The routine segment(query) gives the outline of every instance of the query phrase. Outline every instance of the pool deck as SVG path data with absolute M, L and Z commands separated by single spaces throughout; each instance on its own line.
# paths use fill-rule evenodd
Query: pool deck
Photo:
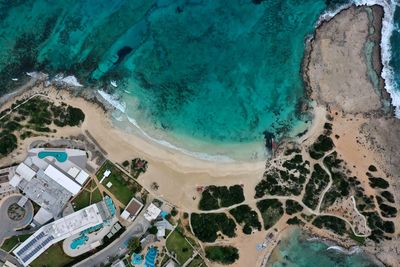
M 70 237 L 64 240 L 62 244 L 63 249 L 66 255 L 73 257 L 75 257 L 83 254 L 87 252 L 92 250 L 94 248 L 91 245 L 98 241 L 100 241 L 108 234 L 112 227 L 114 223 L 118 221 L 116 217 L 114 217 L 111 222 L 110 225 L 104 225 L 104 227 L 99 231 L 95 233 L 91 233 L 87 235 L 89 237 L 88 241 L 86 241 L 84 245 L 79 246 L 77 249 L 72 249 L 70 245 L 71 245 L 72 241 L 80 237 L 80 234 L 77 234 Z

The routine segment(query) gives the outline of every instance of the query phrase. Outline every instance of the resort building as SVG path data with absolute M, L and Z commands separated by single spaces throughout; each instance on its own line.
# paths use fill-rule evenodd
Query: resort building
M 138 200 L 134 197 L 133 197 L 126 207 L 124 211 L 122 212 L 120 216 L 125 220 L 133 221 L 136 217 L 143 207 L 143 204 Z
M 156 206 L 155 204 L 151 203 L 146 210 L 144 214 L 145 219 L 150 222 L 154 221 L 160 214 L 161 213 L 161 209 Z
M 86 152 L 81 150 L 73 149 L 56 149 L 34 148 L 29 150 L 27 158 L 14 169 L 10 174 L 10 185 L 21 190 L 27 198 L 35 202 L 41 207 L 33 219 L 35 225 L 41 225 L 54 218 L 55 219 L 59 218 L 62 211 L 70 199 L 77 194 L 88 179 L 89 175 L 85 170 L 87 159 Z
M 96 227 L 111 219 L 115 216 L 116 209 L 110 197 L 106 197 L 101 202 L 93 204 L 85 208 L 75 212 L 67 216 L 57 220 L 42 227 L 15 249 L 13 252 L 20 262 L 25 266 L 27 266 L 52 245 L 73 235 L 80 233 L 82 233 L 89 228 Z

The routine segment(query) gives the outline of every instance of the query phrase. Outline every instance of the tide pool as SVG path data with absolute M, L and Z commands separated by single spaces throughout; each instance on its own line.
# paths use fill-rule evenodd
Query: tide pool
M 267 264 L 268 267 L 281 267 L 285 266 L 298 267 L 319 267 L 323 266 L 348 267 L 383 267 L 384 265 L 377 262 L 359 249 L 353 250 L 353 253 L 347 253 L 334 249 L 329 249 L 329 245 L 317 239 L 311 239 L 299 229 L 295 228 L 290 230 L 286 236 L 274 250 Z

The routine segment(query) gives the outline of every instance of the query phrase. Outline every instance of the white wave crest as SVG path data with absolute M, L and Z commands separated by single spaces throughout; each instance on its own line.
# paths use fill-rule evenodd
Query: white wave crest
M 349 255 L 350 255 L 361 252 L 362 251 L 360 247 L 355 246 L 350 248 L 351 249 L 346 249 L 340 246 L 335 245 L 327 248 L 327 250 L 333 250 L 338 251 L 344 254 Z
M 116 97 L 113 95 L 107 93 L 101 90 L 97 90 L 97 91 L 103 99 L 115 108 L 123 113 L 125 113 L 126 109 L 126 105 L 124 102 L 120 102 L 117 97 Z
M 382 23 L 382 28 L 381 49 L 383 69 L 382 72 L 382 77 L 385 81 L 385 88 L 390 95 L 392 99 L 392 103 L 395 108 L 395 113 L 397 118 L 400 118 L 400 91 L 396 88 L 396 84 L 394 80 L 394 71 L 390 65 L 391 56 L 392 56 L 391 50 L 392 50 L 390 39 L 395 28 L 394 19 L 394 14 L 395 10 L 398 5 L 395 0 L 354 0 L 356 5 L 381 5 L 384 9 L 384 15 Z
M 181 152 L 187 155 L 204 160 L 210 161 L 227 162 L 233 162 L 233 159 L 226 156 L 218 155 L 210 155 L 205 153 L 189 151 L 182 148 L 176 146 L 164 140 L 160 140 L 153 137 L 146 133 L 139 125 L 135 119 L 128 116 L 126 116 L 129 122 L 137 128 L 143 136 L 151 141 L 161 145 Z M 103 99 L 118 110 L 125 114 L 126 108 L 126 103 L 119 101 L 119 99 L 112 95 L 105 92 L 101 90 L 97 90 L 97 91 Z M 121 121 L 123 120 L 121 113 L 118 117 L 115 117 L 116 120 Z
M 354 4 L 357 6 L 366 5 L 370 6 L 375 5 L 379 5 L 383 7 L 384 11 L 384 18 L 383 16 L 381 35 L 382 35 L 380 44 L 381 48 L 381 55 L 383 68 L 382 71 L 382 77 L 385 81 L 385 87 L 386 91 L 390 94 L 392 100 L 392 104 L 395 108 L 395 116 L 400 119 L 400 91 L 397 87 L 394 79 L 394 71 L 390 65 L 391 55 L 392 57 L 390 39 L 394 30 L 399 30 L 395 28 L 394 19 L 394 15 L 395 9 L 400 5 L 394 0 L 353 0 L 349 3 L 339 7 L 335 10 L 331 10 L 327 11 L 321 15 L 318 21 L 318 25 L 323 21 L 328 20 L 337 14 L 342 10 L 349 7 L 350 5 Z
M 164 140 L 160 140 L 152 137 L 145 132 L 138 124 L 136 120 L 128 116 L 127 117 L 130 123 L 134 125 L 145 137 L 154 142 L 164 146 L 172 149 L 177 150 L 187 155 L 200 159 L 209 161 L 228 162 L 234 162 L 232 161 L 234 160 L 229 157 L 220 155 L 212 155 L 205 153 L 188 151 L 188 150 L 178 147 Z
M 64 77 L 64 75 L 62 74 L 57 74 L 52 80 L 53 82 L 60 83 L 66 85 L 78 87 L 82 87 L 83 85 L 79 83 L 79 82 L 75 76 L 71 75 Z

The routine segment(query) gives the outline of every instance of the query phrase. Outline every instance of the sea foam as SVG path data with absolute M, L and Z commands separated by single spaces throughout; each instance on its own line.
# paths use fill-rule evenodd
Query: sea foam
M 126 108 L 126 104 L 113 95 L 107 93 L 101 90 L 98 90 L 99 95 L 108 103 L 115 108 L 121 112 L 126 115 L 128 121 L 137 129 L 138 129 L 143 136 L 153 142 L 158 144 L 181 152 L 187 155 L 204 160 L 210 161 L 227 162 L 234 162 L 230 157 L 219 155 L 210 155 L 206 153 L 197 152 L 193 152 L 176 146 L 167 141 L 154 138 L 141 128 L 135 119 L 130 117 L 125 114 Z M 114 118 L 117 120 L 122 122 L 122 113 L 117 117 Z

